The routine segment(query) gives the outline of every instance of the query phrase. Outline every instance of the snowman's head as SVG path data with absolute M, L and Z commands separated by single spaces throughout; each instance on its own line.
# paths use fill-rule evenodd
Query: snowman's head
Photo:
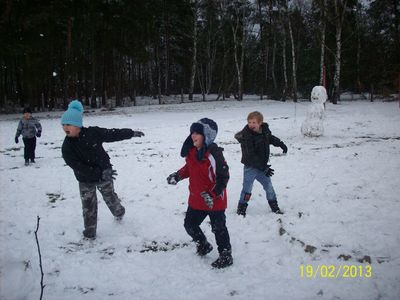
M 327 94 L 326 89 L 322 86 L 316 86 L 312 89 L 311 96 L 311 101 L 314 103 L 318 103 L 323 104 L 327 99 Z

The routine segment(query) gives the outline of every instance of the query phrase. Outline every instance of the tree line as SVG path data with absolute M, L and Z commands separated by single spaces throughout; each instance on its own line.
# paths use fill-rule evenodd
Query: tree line
M 217 100 L 232 96 L 241 101 L 244 94 L 257 94 L 279 100 L 296 100 L 300 96 L 307 97 L 314 85 L 325 85 L 332 103 L 337 103 L 342 92 L 391 94 L 399 91 L 400 81 L 400 5 L 398 0 L 359 1 L 355 0 L 252 0 L 131 0 L 45 0 L 41 1 L 23 0 L 0 0 L 0 108 L 31 105 L 39 109 L 63 107 L 73 98 L 81 99 L 86 105 L 106 104 L 107 99 L 114 99 L 117 105 L 122 105 L 127 101 L 136 104 L 137 96 L 151 96 L 162 104 L 166 96 L 185 93 L 189 102 L 195 94 L 202 94 L 204 99 L 210 94 L 215 94 Z

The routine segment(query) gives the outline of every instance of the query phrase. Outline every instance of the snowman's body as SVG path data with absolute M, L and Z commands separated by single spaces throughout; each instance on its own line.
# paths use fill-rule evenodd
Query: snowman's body
M 324 104 L 327 99 L 327 95 L 326 90 L 323 86 L 315 86 L 311 93 L 311 104 L 308 112 L 306 118 L 301 127 L 301 131 L 303 135 L 310 137 L 317 137 L 322 136 L 324 132 L 324 128 L 323 123 L 325 109 L 324 108 Z

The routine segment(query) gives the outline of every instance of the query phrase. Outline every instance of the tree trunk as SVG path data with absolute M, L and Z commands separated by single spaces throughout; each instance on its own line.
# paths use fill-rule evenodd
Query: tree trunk
M 274 94 L 276 94 L 277 90 L 277 82 L 275 73 L 276 55 L 277 42 L 276 39 L 276 31 L 275 29 L 273 36 L 273 42 L 272 57 L 271 74 L 273 80 L 273 84 Z
M 282 54 L 283 66 L 284 86 L 281 97 L 282 101 L 286 101 L 286 97 L 288 88 L 287 67 L 286 50 L 286 30 L 284 24 L 283 18 L 280 20 L 282 20 L 281 25 L 282 23 L 282 32 L 283 36 L 282 41 Z
M 324 71 L 325 51 L 326 30 L 326 4 L 326 0 L 322 0 L 321 15 L 320 19 L 321 27 L 321 35 L 320 56 L 320 77 L 319 84 L 326 87 L 325 76 Z
M 244 24 L 243 23 L 242 31 L 241 50 L 240 66 L 240 70 L 239 75 L 240 73 L 240 80 L 238 77 L 239 86 L 238 93 L 239 95 L 238 96 L 240 101 L 243 100 L 243 85 L 244 79 L 243 81 L 244 74 L 243 70 L 244 66 L 245 46 L 246 38 L 246 28 Z
M 165 42 L 165 50 L 164 54 L 165 60 L 164 83 L 164 91 L 166 96 L 169 96 L 169 74 L 170 52 L 170 48 L 169 50 L 170 44 L 170 34 L 169 32 L 170 24 L 168 8 L 167 7 L 168 5 L 166 0 L 164 0 L 164 18 L 165 38 L 164 36 Z
M 192 66 L 190 79 L 189 96 L 189 100 L 192 101 L 193 99 L 193 95 L 195 80 L 197 64 L 197 27 L 198 9 L 198 5 L 196 0 L 194 2 L 193 23 L 193 41 L 192 62 Z
M 287 15 L 288 20 L 288 24 L 290 37 L 291 42 L 292 62 L 292 77 L 293 101 L 296 102 L 297 102 L 297 83 L 296 60 L 295 47 L 292 28 L 290 17 L 290 15 Z
M 241 82 L 242 78 L 241 69 L 239 64 L 238 51 L 238 46 L 239 42 L 238 40 L 237 33 L 239 28 L 239 24 L 240 18 L 237 14 L 236 18 L 235 23 L 231 23 L 231 27 L 233 35 L 234 49 L 234 58 L 237 76 L 238 90 L 238 101 L 242 100 L 241 95 Z
M 341 57 L 341 47 L 342 43 L 341 38 L 343 24 L 347 1 L 345 0 L 342 3 L 342 0 L 336 0 L 334 1 L 336 16 L 336 47 L 335 64 L 334 83 L 332 101 L 333 104 L 337 104 L 340 99 L 340 89 Z
M 206 84 L 205 89 L 207 94 L 210 94 L 212 86 L 213 81 L 213 73 L 217 50 L 217 45 L 216 36 L 218 35 L 218 31 L 214 34 L 212 33 L 213 27 L 210 25 L 207 30 L 208 30 L 207 45 L 207 51 L 206 72 Z

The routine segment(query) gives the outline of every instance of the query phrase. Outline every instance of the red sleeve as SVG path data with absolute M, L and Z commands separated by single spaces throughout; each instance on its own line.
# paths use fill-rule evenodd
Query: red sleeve
M 180 179 L 184 179 L 189 177 L 189 171 L 186 163 L 182 168 L 177 171 L 179 172 L 177 172 L 180 178 Z

